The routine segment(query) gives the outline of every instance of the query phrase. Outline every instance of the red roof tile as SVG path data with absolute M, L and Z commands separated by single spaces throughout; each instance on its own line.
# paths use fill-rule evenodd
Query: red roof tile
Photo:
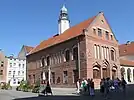
M 31 54 L 39 51 L 48 47 L 52 46 L 56 44 L 61 43 L 65 41 L 78 36 L 81 35 L 81 34 L 83 30 L 84 29 L 88 27 L 96 17 L 95 15 L 94 17 L 90 18 L 89 19 L 82 22 L 68 29 L 64 32 L 58 36 L 53 37 L 48 39 L 49 40 L 45 40 L 42 42 L 32 50 L 29 54 Z
M 119 45 L 119 52 L 120 56 L 133 55 L 134 55 L 134 43 L 132 42 L 133 43 Z
M 124 59 L 120 59 L 120 65 L 133 66 L 134 66 L 134 61 L 126 60 Z

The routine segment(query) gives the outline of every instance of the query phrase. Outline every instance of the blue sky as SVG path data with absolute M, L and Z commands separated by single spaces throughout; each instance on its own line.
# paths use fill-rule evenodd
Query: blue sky
M 14 54 L 17 55 L 23 44 L 26 45 L 36 46 L 38 44 L 42 41 L 52 36 L 58 32 L 58 22 L 59 12 L 64 2 L 64 0 L 0 0 L 0 48 L 4 51 L 6 55 Z M 99 11 L 103 11 L 111 26 L 116 37 L 119 41 L 119 43 L 124 43 L 129 40 L 132 41 L 134 37 L 133 33 L 134 25 L 134 12 L 133 14 L 134 5 L 133 7 L 134 1 L 130 0 L 66 0 L 66 6 L 68 9 L 69 16 L 71 21 L 71 26 L 72 26 L 92 16 L 96 15 Z

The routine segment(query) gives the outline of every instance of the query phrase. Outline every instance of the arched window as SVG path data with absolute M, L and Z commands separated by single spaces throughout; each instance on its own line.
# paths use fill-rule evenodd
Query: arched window
M 131 69 L 129 67 L 127 70 L 127 76 L 128 82 L 131 82 L 130 75 L 131 77 Z
M 71 51 L 67 50 L 65 52 L 65 60 L 68 62 L 70 59 L 70 52 Z
M 40 75 L 42 75 L 40 77 L 42 81 L 43 79 L 43 73 L 42 71 Z
M 97 65 L 96 64 L 93 68 L 93 78 L 98 79 L 100 79 L 101 78 L 100 67 Z
M 76 48 L 73 48 L 73 60 L 78 60 L 78 47 L 74 47 Z
M 48 67 L 50 64 L 50 57 L 48 55 L 46 59 L 47 65 Z
M 41 65 L 44 66 L 45 64 L 44 59 L 45 61 L 44 57 L 42 58 L 41 59 Z
M 114 61 L 115 59 L 115 54 L 114 50 L 111 50 L 111 60 Z

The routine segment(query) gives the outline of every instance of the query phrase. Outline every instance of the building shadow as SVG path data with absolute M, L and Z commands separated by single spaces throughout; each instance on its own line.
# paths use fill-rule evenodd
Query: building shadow
M 36 97 L 32 97 L 22 98 L 18 98 L 12 100 L 81 100 L 83 99 L 79 96 L 38 96 Z
M 65 95 L 58 95 L 54 96 L 56 95 L 50 96 L 41 96 L 33 97 L 21 98 L 11 99 L 14 100 L 105 100 L 101 93 L 100 94 L 99 90 L 96 90 L 95 97 L 93 97 L 89 96 L 88 92 L 86 95 L 74 96 L 67 95 L 69 96 Z M 107 100 L 134 100 L 134 84 L 129 84 L 131 85 L 127 85 L 126 96 L 123 96 L 125 95 L 121 93 L 123 92 L 117 92 L 119 93 L 114 92 L 110 92 L 109 97 L 111 97 Z

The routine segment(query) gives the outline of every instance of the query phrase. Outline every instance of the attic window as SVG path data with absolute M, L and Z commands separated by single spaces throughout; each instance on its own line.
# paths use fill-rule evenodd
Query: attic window
M 104 20 L 101 20 L 102 24 L 104 23 Z
M 111 40 L 113 40 L 113 35 L 111 35 Z
M 96 34 L 96 30 L 97 29 L 93 28 L 93 33 Z

